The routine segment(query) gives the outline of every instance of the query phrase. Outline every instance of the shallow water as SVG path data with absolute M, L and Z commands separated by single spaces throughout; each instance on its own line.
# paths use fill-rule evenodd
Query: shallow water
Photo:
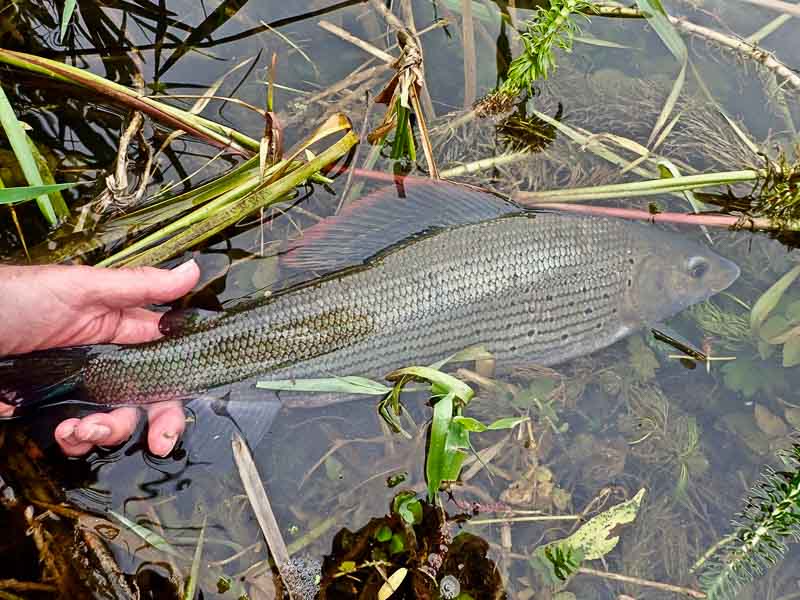
M 797 367 L 783 368 L 781 349 L 751 339 L 748 309 L 796 260 L 779 242 L 745 232 L 710 231 L 716 250 L 740 264 L 743 274 L 727 295 L 714 298 L 722 317 L 705 307 L 688 310 L 668 323 L 698 347 L 706 345 L 713 355 L 737 358 L 688 370 L 641 334 L 552 371 L 528 369 L 503 378 L 492 390 L 483 388 L 468 412 L 486 421 L 519 414 L 531 416 L 531 427 L 473 436 L 476 449 L 496 447 L 491 478 L 480 468 L 452 491 L 458 502 L 541 511 L 547 515 L 593 515 L 645 488 L 648 494 L 636 522 L 619 529 L 620 545 L 601 562 L 589 561 L 584 566 L 634 577 L 628 583 L 582 573 L 566 587 L 580 598 L 674 598 L 676 593 L 646 583 L 653 582 L 698 588 L 690 566 L 727 531 L 749 488 L 800 421 L 794 390 L 800 379 Z M 58 57 L 130 86 L 137 70 L 152 94 L 199 94 L 245 59 L 254 59 L 227 77 L 217 93 L 263 107 L 268 65 L 277 54 L 275 108 L 285 126 L 285 148 L 308 134 L 327 111 L 343 110 L 360 130 L 365 114 L 364 90 L 313 99 L 371 58 L 367 53 L 320 28 L 322 18 L 382 48 L 394 43 L 383 20 L 368 3 L 352 2 L 329 11 L 322 2 L 277 3 L 229 2 L 222 6 L 170 1 L 168 19 L 158 18 L 159 3 L 104 7 L 81 2 L 67 45 L 57 43 L 57 10 L 18 4 L 19 16 L 0 11 L 2 46 Z M 169 574 L 186 575 L 204 516 L 208 517 L 204 558 L 211 565 L 200 583 L 204 599 L 236 597 L 215 587 L 221 574 L 243 584 L 253 597 L 269 597 L 273 576 L 257 564 L 266 558 L 262 539 L 231 460 L 228 441 L 234 429 L 227 418 L 207 413 L 191 424 L 175 452 L 164 460 L 147 454 L 141 430 L 123 447 L 68 461 L 50 446 L 52 427 L 65 413 L 53 408 L 36 422 L 0 426 L 4 456 L 11 456 L 0 473 L 19 501 L 4 516 L 22 538 L 22 509 L 32 501 L 59 502 L 62 490 L 69 505 L 119 524 L 109 510 L 146 525 L 177 544 L 182 559 L 151 552 L 126 529 L 108 542 L 117 565 L 146 598 L 177 597 Z M 424 492 L 425 422 L 431 414 L 422 396 L 407 401 L 417 427 L 412 441 L 386 432 L 370 399 L 316 410 L 283 410 L 254 452 L 280 527 L 290 549 L 318 560 L 330 552 L 335 534 L 344 527 L 354 531 L 386 513 L 398 488 Z M 558 69 L 527 106 L 593 133 L 614 133 L 645 145 L 680 67 L 653 30 L 640 20 L 594 18 L 583 23 L 572 53 L 557 52 Z M 705 91 L 691 77 L 678 107 L 681 116 L 658 150 L 685 171 L 742 169 L 743 143 L 707 101 L 708 95 L 769 151 L 799 141 L 790 124 L 800 119 L 796 90 L 787 87 L 783 105 L 767 72 L 700 39 L 685 37 Z M 436 116 L 429 124 L 439 167 L 443 170 L 507 152 L 508 131 L 489 118 L 454 126 L 457 116 L 472 99 L 464 84 L 460 3 L 409 2 L 418 31 L 444 16 L 453 22 L 421 34 L 428 88 Z M 189 302 L 208 309 L 282 284 L 271 244 L 334 212 L 348 183 L 342 175 L 329 187 L 316 186 L 295 211 L 267 212 L 199 249 L 204 284 Z M 57 178 L 94 178 L 112 163 L 123 117 L 94 98 L 70 97 L 62 87 L 0 71 L 0 81 L 36 141 L 51 149 Z M 635 178 L 551 129 L 543 150 L 457 179 L 505 192 L 618 182 Z M 573 521 L 456 525 L 486 539 L 509 598 L 543 597 L 526 557 L 541 543 L 570 534 Z M 667 11 L 721 31 L 747 37 L 778 15 L 740 2 L 667 2 Z M 496 85 L 504 40 L 495 4 L 475 2 L 476 99 Z M 148 191 L 194 172 L 218 151 L 184 135 L 161 160 Z M 788 600 L 797 594 L 797 551 L 791 548 L 785 560 L 738 597 Z M 11 548 L 0 546 L 0 578 L 37 579 L 36 554 L 30 538 Z M 239 106 L 212 101 L 203 115 L 259 137 L 264 127 L 260 116 Z M 786 64 L 800 66 L 800 21 L 792 18 L 762 42 Z M 798 318 L 799 291 L 792 287 L 772 314 L 785 317 L 770 326 L 781 330 Z M 0 211 L 0 255 L 19 256 L 20 249 L 8 211 Z M 41 220 L 32 206 L 19 209 L 30 242 L 44 236 Z M 231 167 L 232 158 L 207 166 L 185 186 L 198 184 Z M 201 23 L 210 23 L 196 50 L 183 51 L 181 42 Z M 370 168 L 390 174 L 405 167 L 381 156 Z M 687 210 L 683 198 L 656 197 L 662 209 Z M 96 597 L 127 597 L 121 586 L 112 591 L 98 583 Z M 218 445 L 201 442 L 197 427 L 217 431 Z M 370 147 L 363 143 L 352 162 L 364 167 Z M 389 79 L 386 72 L 371 82 L 371 99 Z M 400 487 L 390 489 L 386 479 L 403 472 L 407 477 Z M 138 54 L 113 48 L 123 40 L 142 49 Z M 637 155 L 613 142 L 609 147 L 631 161 Z M 374 106 L 367 115 L 374 128 L 384 109 Z M 468 510 L 449 499 L 444 505 L 450 514 Z M 704 232 L 684 227 L 685 236 L 702 240 Z M 618 203 L 641 208 L 649 199 Z M 514 18 L 525 19 L 531 11 L 519 7 Z

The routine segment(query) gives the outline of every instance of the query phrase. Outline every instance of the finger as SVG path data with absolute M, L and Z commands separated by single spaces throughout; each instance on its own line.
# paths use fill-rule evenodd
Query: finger
M 142 308 L 126 308 L 121 311 L 119 322 L 113 336 L 109 341 L 118 344 L 137 344 L 152 341 L 163 336 L 159 330 L 159 324 L 162 314 Z
M 84 283 L 88 299 L 92 302 L 114 309 L 130 308 L 171 301 L 188 293 L 196 284 L 200 276 L 199 267 L 193 259 L 171 270 L 144 267 L 113 269 L 96 269 Z
M 114 446 L 126 441 L 133 433 L 139 420 L 139 413 L 137 409 L 132 407 L 123 407 L 107 413 L 97 413 L 83 418 L 76 428 L 74 434 L 78 440 L 92 443 L 96 445 Z
M 12 416 L 15 410 L 14 406 L 0 402 L 0 417 L 4 417 L 3 418 Z
M 169 401 L 151 405 L 147 408 L 148 418 L 148 447 L 153 454 L 164 457 L 171 453 L 180 436 L 185 428 L 185 416 L 182 403 L 178 401 Z
M 56 428 L 54 434 L 55 439 L 64 454 L 68 456 L 81 456 L 87 453 L 93 448 L 93 444 L 80 441 L 74 435 L 75 430 L 81 419 L 73 418 L 61 422 Z

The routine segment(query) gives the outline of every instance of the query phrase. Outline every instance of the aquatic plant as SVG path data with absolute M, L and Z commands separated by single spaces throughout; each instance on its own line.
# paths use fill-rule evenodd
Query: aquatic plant
M 527 417 L 512 417 L 498 419 L 488 425 L 462 413 L 474 396 L 473 390 L 461 380 L 440 370 L 444 364 L 451 361 L 460 362 L 485 356 L 485 351 L 479 348 L 471 348 L 430 366 L 413 366 L 396 370 L 386 376 L 387 381 L 394 383 L 391 387 L 366 378 L 354 376 L 314 379 L 261 381 L 256 384 L 258 388 L 280 391 L 336 393 L 383 396 L 378 405 L 379 414 L 396 433 L 405 433 L 398 418 L 404 411 L 399 396 L 410 383 L 423 383 L 430 386 L 433 415 L 426 449 L 425 468 L 429 503 L 439 502 L 439 490 L 443 483 L 457 481 L 467 450 L 473 450 L 469 433 L 480 433 L 492 430 L 510 429 L 527 420 Z
M 5 93 L 0 86 L 0 125 L 4 131 L 22 172 L 31 186 L 39 186 L 56 184 L 43 159 L 37 160 L 38 151 L 25 131 L 23 125 L 19 122 Z M 53 226 L 70 214 L 58 190 L 51 187 L 50 191 L 43 191 L 35 198 L 40 210 L 49 225 Z
M 700 576 L 701 585 L 709 600 L 732 600 L 743 586 L 751 582 L 781 560 L 787 550 L 787 542 L 800 540 L 800 443 L 794 443 L 791 449 L 777 453 L 786 470 L 777 471 L 769 467 L 765 469 L 761 479 L 751 490 L 744 500 L 745 507 L 734 521 L 734 531 L 716 547 L 711 557 L 705 560 Z
M 532 93 L 534 81 L 545 79 L 556 69 L 555 47 L 571 53 L 574 37 L 579 31 L 575 14 L 589 9 L 592 4 L 584 0 L 553 0 L 548 8 L 540 7 L 531 19 L 525 22 L 526 30 L 520 33 L 520 39 L 523 45 L 523 52 L 512 60 L 508 68 L 505 81 L 481 103 L 501 105 L 512 101 L 523 92 Z

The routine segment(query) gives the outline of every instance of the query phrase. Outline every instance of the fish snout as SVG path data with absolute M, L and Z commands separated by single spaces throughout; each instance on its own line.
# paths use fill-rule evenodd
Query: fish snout
M 738 278 L 741 272 L 740 268 L 735 262 L 723 257 L 718 257 L 718 267 L 711 285 L 712 294 L 715 294 L 724 290 L 731 286 Z

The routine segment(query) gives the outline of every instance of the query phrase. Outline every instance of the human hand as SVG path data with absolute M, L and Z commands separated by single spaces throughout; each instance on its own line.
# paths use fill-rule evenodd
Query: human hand
M 0 311 L 4 315 L 0 327 L 0 356 L 68 346 L 103 343 L 135 344 L 154 340 L 161 337 L 158 326 L 161 315 L 142 306 L 171 301 L 189 292 L 199 280 L 199 268 L 193 260 L 171 270 L 150 268 L 118 269 L 103 269 L 85 266 L 0 266 Z M 66 455 L 82 456 L 97 445 L 117 445 L 131 436 L 138 422 L 139 412 L 136 408 L 124 407 L 109 412 L 93 414 L 81 419 L 68 419 L 59 424 L 55 431 L 55 439 Z M 181 402 L 159 402 L 147 407 L 148 421 L 148 445 L 152 453 L 161 456 L 169 454 L 186 426 Z M 13 407 L 0 403 L 0 417 L 13 414 Z

